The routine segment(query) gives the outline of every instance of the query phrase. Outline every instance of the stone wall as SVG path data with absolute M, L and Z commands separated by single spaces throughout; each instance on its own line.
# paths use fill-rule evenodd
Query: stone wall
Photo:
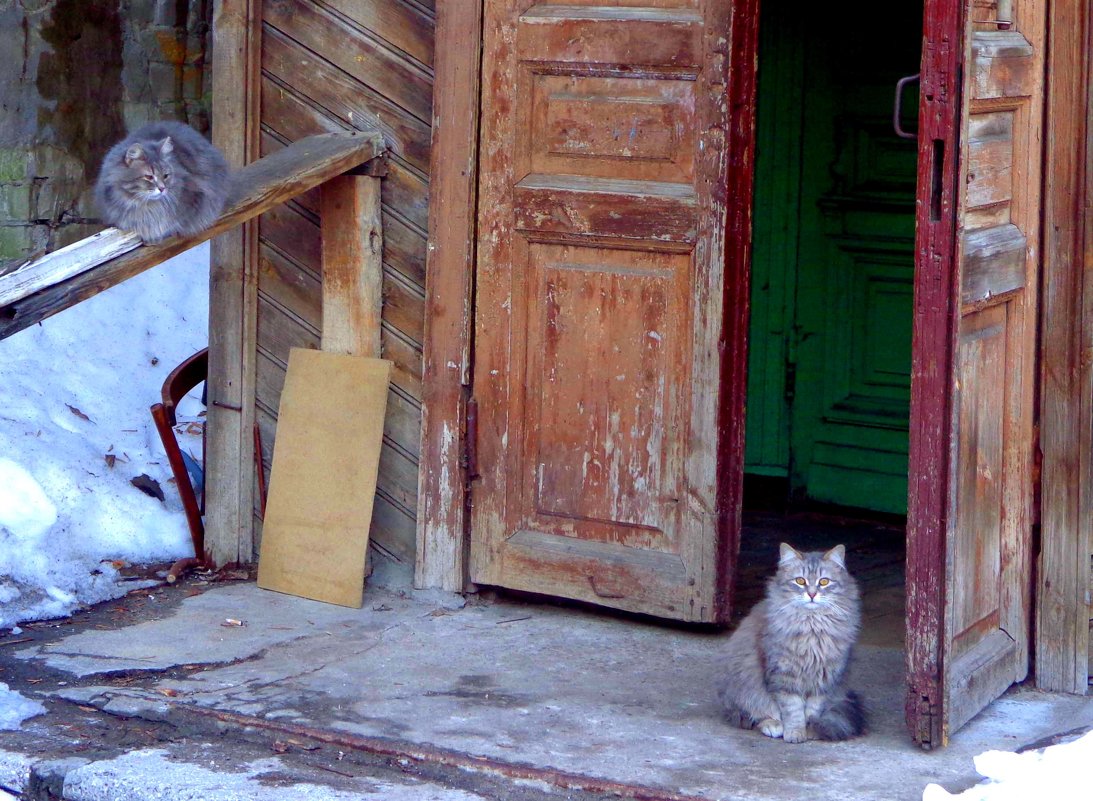
M 105 151 L 129 130 L 152 119 L 180 119 L 207 133 L 211 76 L 207 69 L 210 41 L 210 23 L 213 0 L 0 0 L 0 263 L 66 245 L 100 229 L 89 193 Z

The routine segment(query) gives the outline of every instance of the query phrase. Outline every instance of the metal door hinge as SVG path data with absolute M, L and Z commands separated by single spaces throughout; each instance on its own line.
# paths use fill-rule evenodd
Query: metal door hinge
M 1043 453 L 1041 439 L 1041 426 L 1038 419 L 1034 424 L 1032 433 L 1033 451 L 1033 459 L 1031 481 L 1031 524 L 1038 527 L 1041 522 Z
M 912 723 L 912 738 L 925 750 L 931 750 L 944 745 L 942 737 L 939 705 L 927 695 L 912 691 L 907 703 L 915 710 L 909 722 Z
M 468 488 L 472 481 L 479 478 L 477 452 L 478 412 L 477 400 L 472 396 L 467 402 L 465 408 L 465 414 L 462 457 L 462 465 L 465 471 L 465 481 Z

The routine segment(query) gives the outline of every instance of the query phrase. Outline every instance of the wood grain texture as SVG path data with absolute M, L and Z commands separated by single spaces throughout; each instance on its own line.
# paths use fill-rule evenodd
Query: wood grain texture
M 267 0 L 264 5 L 264 21 L 268 27 L 275 28 L 344 73 L 407 111 L 420 121 L 427 123 L 430 118 L 432 91 L 431 74 L 418 64 L 405 58 L 373 37 L 367 29 L 353 20 L 330 12 L 328 7 L 309 0 Z
M 292 347 L 320 347 L 320 321 L 306 321 L 290 310 L 272 301 L 269 295 L 264 292 L 258 296 L 257 348 L 287 364 L 288 350 Z M 421 371 L 420 352 L 411 341 L 384 325 L 381 331 L 381 346 L 384 357 L 395 363 L 391 382 L 409 397 L 416 399 L 421 396 Z M 283 316 L 291 316 L 294 326 L 278 326 L 272 322 Z M 263 395 L 258 395 L 256 400 L 269 404 L 269 399 Z
M 1083 205 L 1080 219 L 1084 221 L 1083 232 L 1084 251 L 1083 268 L 1080 348 L 1082 352 L 1079 385 L 1081 419 L 1093 419 L 1093 255 L 1090 251 L 1090 245 L 1093 241 L 1093 129 L 1087 129 L 1085 140 L 1085 167 L 1083 171 Z M 1079 558 L 1085 561 L 1087 553 L 1090 566 L 1086 595 L 1087 614 L 1090 618 L 1088 672 L 1093 679 L 1093 439 L 1086 438 L 1079 443 Z M 1085 91 L 1086 109 L 1093 109 L 1093 64 L 1087 61 Z M 1087 9 L 1083 22 L 1087 37 L 1084 52 L 1089 57 L 1093 43 L 1093 22 Z
M 909 693 L 907 709 L 913 737 L 927 747 L 944 745 L 951 733 L 1028 672 L 1030 634 L 1035 426 L 1034 416 L 1042 172 L 1041 133 L 1046 1 L 1028 0 L 1009 32 L 974 31 L 951 10 L 927 3 L 927 49 L 924 58 L 920 139 L 930 139 L 920 155 L 915 365 L 912 380 L 912 484 L 908 531 L 908 615 Z M 952 42 L 967 42 L 963 87 L 937 82 L 960 72 Z M 949 155 L 955 142 L 962 147 L 956 160 Z M 920 414 L 929 407 L 930 421 Z
M 416 398 L 406 389 L 405 364 L 396 364 L 393 374 L 394 382 L 388 394 L 388 411 L 384 423 L 384 440 L 370 537 L 373 545 L 386 554 L 402 554 L 398 559 L 408 566 L 413 564 L 413 539 L 406 537 L 413 532 L 413 502 L 407 505 L 406 498 L 413 498 L 416 490 L 416 453 L 403 447 L 401 443 L 416 440 L 420 416 Z M 319 346 L 319 329 L 263 296 L 259 296 L 258 308 L 258 340 L 261 344 L 257 351 L 256 408 L 261 427 L 264 464 L 267 470 L 277 434 L 276 424 L 281 392 L 286 378 L 287 358 L 292 347 L 315 348 Z M 381 505 L 394 506 L 398 509 L 381 511 Z M 255 498 L 255 511 L 260 510 L 259 500 Z M 387 346 L 386 355 L 390 356 L 393 349 Z
M 464 419 L 471 368 L 469 350 L 473 283 L 479 113 L 479 64 L 482 33 L 482 8 L 479 2 L 467 4 L 454 0 L 440 0 L 437 8 L 432 137 L 432 154 L 423 364 L 424 379 L 417 516 L 415 586 L 460 591 L 466 586 L 467 476 L 463 461 Z
M 218 235 L 233 229 L 293 197 L 382 153 L 383 146 L 379 136 L 359 133 L 325 135 L 302 141 L 265 159 L 249 164 L 233 176 L 233 184 L 224 213 L 209 229 L 190 237 L 178 237 L 153 246 L 146 244 L 102 264 L 94 269 L 37 292 L 19 301 L 0 308 L 0 339 L 20 330 Z
M 284 97 L 286 101 L 309 105 L 353 128 L 381 130 L 391 153 L 399 156 L 424 173 L 429 167 L 429 126 L 376 91 L 360 83 L 301 46 L 276 29 L 270 28 L 264 31 L 262 42 L 262 61 L 264 73 L 273 80 L 277 90 L 266 91 L 263 108 L 271 127 L 277 129 L 283 113 L 270 101 Z
M 522 180 L 513 187 L 517 229 L 532 235 L 551 233 L 571 237 L 599 237 L 693 244 L 697 237 L 697 196 L 690 185 L 639 180 L 607 179 L 565 175 L 557 176 L 531 175 Z
M 956 152 L 962 89 L 958 79 L 962 68 L 964 22 L 961 4 L 942 0 L 926 0 L 924 7 L 924 36 L 919 115 L 915 282 L 911 390 L 909 476 L 907 532 L 907 658 L 908 692 L 904 707 L 912 738 L 925 747 L 943 746 L 941 684 L 946 534 L 950 518 L 949 492 L 952 464 L 950 426 L 952 417 L 953 355 L 959 304 L 954 294 L 958 273 L 955 261 L 958 176 Z
M 998 173 L 1012 175 L 1012 194 L 1007 225 L 991 225 L 963 236 L 963 244 L 991 242 L 988 247 L 961 251 L 961 271 L 966 276 L 992 263 L 990 286 L 975 306 L 962 308 L 957 356 L 959 377 L 983 368 L 978 380 L 959 381 L 957 436 L 964 448 L 969 440 L 979 440 L 978 450 L 958 458 L 956 511 L 947 557 L 952 572 L 946 613 L 945 724 L 950 734 L 978 711 L 969 704 L 973 695 L 982 707 L 1029 673 L 1032 612 L 1033 512 L 1036 483 L 1036 394 L 1037 322 L 1039 318 L 1043 165 L 1044 68 L 1048 4 L 1042 0 L 1024 2 L 1009 33 L 1016 39 L 985 48 L 981 43 L 995 34 L 979 32 L 972 33 L 972 64 L 968 65 L 967 124 L 970 129 L 983 120 L 991 129 L 1001 121 L 996 108 L 1005 107 L 1011 119 L 997 129 L 1011 141 L 1009 168 L 999 166 Z M 964 209 L 975 209 L 970 135 L 964 157 Z M 997 655 L 993 663 L 967 664 L 962 655 L 987 649 Z M 982 457 L 997 447 L 999 459 L 993 471 Z M 974 579 L 975 604 L 959 605 Z M 974 222 L 960 221 L 967 232 Z
M 355 608 L 362 606 L 366 558 L 378 472 L 391 364 L 385 360 L 309 349 L 293 349 L 279 409 L 279 445 L 274 452 L 257 579 L 259 587 Z
M 414 0 L 306 0 L 297 3 L 265 0 L 260 58 L 261 152 L 271 153 L 306 136 L 324 132 L 369 129 L 380 131 L 388 150 L 388 172 L 382 183 L 380 215 L 383 228 L 383 313 L 380 334 L 383 356 L 394 363 L 389 404 L 396 395 L 401 399 L 401 424 L 386 432 L 386 445 L 401 454 L 398 460 L 381 457 L 379 489 L 374 507 L 372 540 L 376 550 L 412 564 L 415 545 L 413 499 L 406 508 L 387 487 L 386 472 L 398 477 L 402 501 L 406 501 L 403 479 L 408 463 L 415 471 L 420 437 L 416 423 L 422 391 L 422 338 L 428 213 L 432 90 L 433 16 L 429 4 Z M 312 191 L 262 217 L 260 243 L 262 270 L 258 277 L 259 329 L 255 346 L 259 354 L 284 359 L 289 346 L 304 341 L 315 343 L 321 326 L 323 272 L 320 230 L 322 215 L 320 192 Z M 275 411 L 280 375 L 267 372 L 254 395 L 258 407 Z
M 472 581 L 553 594 L 683 620 L 715 622 L 726 616 L 734 516 L 719 509 L 739 475 L 722 455 L 721 432 L 734 444 L 744 366 L 725 363 L 743 355 L 742 334 L 731 321 L 746 320 L 747 212 L 733 211 L 734 241 L 728 242 L 729 205 L 751 203 L 747 193 L 728 191 L 729 161 L 735 158 L 738 178 L 749 180 L 753 130 L 754 8 L 736 13 L 728 4 L 706 4 L 702 10 L 581 5 L 538 5 L 496 0 L 485 5 L 474 348 L 480 482 L 474 485 L 470 567 Z M 741 383 L 723 386 L 723 375 Z
M 260 245 L 259 278 L 258 282 L 261 295 L 276 302 L 319 329 L 322 315 L 321 274 L 314 272 L 267 240 Z M 384 324 L 414 341 L 421 341 L 423 321 L 423 301 L 417 286 L 401 279 L 401 273 L 385 264 L 382 285 L 384 304 Z M 300 228 L 306 231 L 312 224 L 302 221 Z
M 720 352 L 720 393 L 717 422 L 720 442 L 717 458 L 716 558 L 724 565 L 724 577 L 715 590 L 714 604 L 718 618 L 729 619 L 736 577 L 735 561 L 739 552 L 743 501 L 748 350 L 748 328 L 750 313 L 753 194 L 736 192 L 735 187 L 752 187 L 755 181 L 757 72 L 755 67 L 759 42 L 759 4 L 757 0 L 737 0 L 732 4 L 729 79 L 727 94 L 731 124 L 727 135 L 728 155 L 725 205 L 726 209 L 724 243 L 726 272 L 731 278 L 725 282 L 723 307 L 726 318 L 718 348 Z
M 388 162 L 388 172 L 382 183 L 384 239 L 384 262 L 387 268 L 400 274 L 423 294 L 425 275 L 426 220 L 420 213 L 420 206 L 428 206 L 428 183 L 397 163 Z M 293 205 L 317 218 L 320 210 L 318 191 L 313 190 L 295 197 Z M 285 142 L 271 134 L 263 134 L 262 153 L 267 155 L 285 146 Z M 306 133 L 289 137 L 288 141 L 322 132 L 308 128 Z
M 1028 243 L 1020 228 L 1012 224 L 1004 224 L 965 232 L 962 241 L 963 261 L 961 296 L 962 304 L 981 304 L 1023 289 L 1025 285 Z
M 1093 269 L 1089 208 L 1093 192 L 1091 105 L 1091 13 L 1087 2 L 1053 3 L 1048 61 L 1044 250 L 1040 415 L 1040 445 L 1042 453 L 1042 483 L 1040 503 L 1041 545 L 1037 592 L 1036 684 L 1046 690 L 1086 694 L 1091 668 L 1090 605 L 1091 577 L 1089 569 L 1093 547 L 1093 469 L 1089 431 L 1076 436 L 1075 422 L 1093 420 Z
M 433 21 L 430 15 L 404 0 L 324 0 L 319 5 L 335 10 L 353 23 L 395 47 L 425 66 L 432 67 L 434 46 Z
M 323 351 L 379 358 L 381 354 L 381 323 L 383 314 L 382 229 L 380 210 L 380 179 L 367 176 L 343 175 L 328 181 L 321 189 L 322 251 L 322 347 Z
M 121 231 L 114 228 L 109 228 L 21 265 L 11 271 L 0 276 L 0 309 L 8 306 L 33 293 L 86 271 L 140 246 L 143 242 L 136 233 Z
M 253 485 L 245 468 L 247 456 L 252 453 L 250 416 L 244 405 L 252 377 L 246 346 L 253 336 L 253 321 L 246 285 L 253 259 L 254 225 L 224 233 L 212 243 L 210 265 L 209 399 L 206 451 L 206 546 L 214 563 L 249 562 L 253 555 L 253 531 L 250 525 Z M 212 140 L 235 170 L 256 159 L 257 127 L 255 96 L 247 78 L 251 73 L 260 22 L 259 0 L 215 0 L 213 10 L 214 59 L 213 68 Z

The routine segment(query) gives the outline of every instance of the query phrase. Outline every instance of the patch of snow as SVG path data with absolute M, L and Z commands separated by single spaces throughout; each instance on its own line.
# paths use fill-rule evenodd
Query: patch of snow
M 136 586 L 119 580 L 118 566 L 172 560 L 192 554 L 188 529 L 167 459 L 149 413 L 165 377 L 177 364 L 207 344 L 209 246 L 202 245 L 0 342 L 0 530 L 0 629 L 22 622 L 63 616 L 82 606 L 122 595 Z M 143 493 L 129 482 L 144 473 L 160 484 L 166 500 L 161 501 Z M 201 436 L 194 426 L 183 447 L 200 459 Z M 201 403 L 188 399 L 186 411 L 197 415 Z
M 977 772 L 987 780 L 959 794 L 951 794 L 936 784 L 928 784 L 923 793 L 923 801 L 946 801 L 953 798 L 962 801 L 1027 801 L 1031 799 L 1060 799 L 1085 797 L 1089 790 L 1089 767 L 1093 762 L 1093 730 L 1075 741 L 1051 746 L 1042 750 L 1017 753 L 991 750 L 975 757 L 974 764 Z
M 27 754 L 0 749 L 0 786 L 17 793 L 21 793 L 25 791 L 28 783 L 32 766 L 35 760 Z M 0 799 L 4 799 L 1 794 Z
M 0 682 L 0 731 L 12 731 L 19 730 L 25 720 L 46 713 L 46 708 L 39 702 L 25 697 L 16 691 L 10 690 L 7 684 Z

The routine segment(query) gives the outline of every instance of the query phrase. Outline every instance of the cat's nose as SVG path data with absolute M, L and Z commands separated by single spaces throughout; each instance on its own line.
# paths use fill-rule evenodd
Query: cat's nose
M 816 590 L 809 589 L 807 591 L 810 601 L 814 601 L 817 594 Z

